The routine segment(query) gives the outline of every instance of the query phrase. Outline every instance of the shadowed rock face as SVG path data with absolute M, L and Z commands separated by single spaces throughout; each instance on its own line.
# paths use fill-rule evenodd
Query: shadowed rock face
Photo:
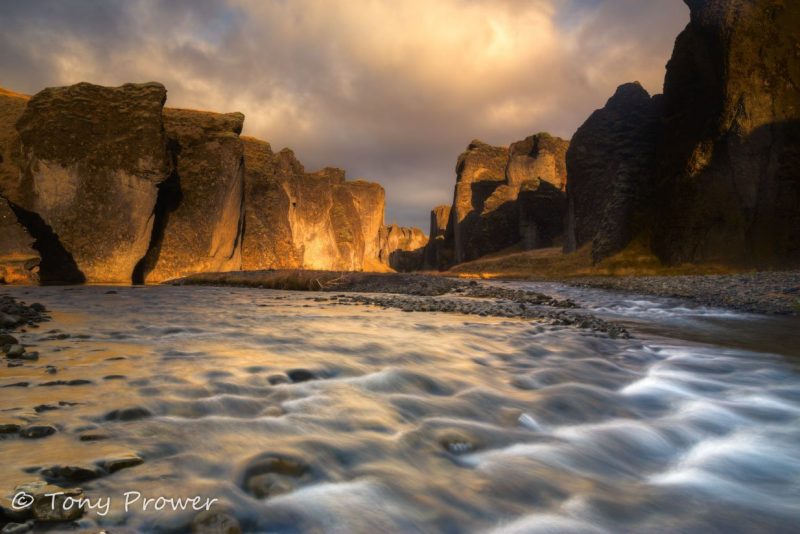
M 456 170 L 457 181 L 449 225 L 445 237 L 438 242 L 433 237 L 428 259 L 441 269 L 447 263 L 461 263 L 514 245 L 524 237 L 528 247 L 548 246 L 563 227 L 563 192 L 567 179 L 565 156 L 569 142 L 545 133 L 540 133 L 512 144 L 510 148 L 493 147 L 479 141 L 473 141 L 459 158 Z M 522 189 L 526 192 L 527 201 L 522 207 L 517 202 Z M 556 205 L 550 206 L 548 201 L 553 201 Z M 535 194 L 542 187 L 542 193 Z
M 325 270 L 363 270 L 370 261 L 376 262 L 378 257 L 378 229 L 383 220 L 384 192 L 379 185 L 360 181 L 346 182 L 343 170 L 327 168 L 315 173 L 307 173 L 290 150 L 285 149 L 275 155 L 268 143 L 245 137 L 245 228 L 243 248 L 243 269 L 298 268 Z M 374 236 L 364 234 L 375 230 Z
M 602 109 L 595 111 L 577 131 L 566 154 L 566 162 L 569 174 L 567 189 L 568 203 L 566 251 L 571 252 L 591 241 L 593 257 L 596 261 L 623 249 L 633 237 L 635 214 L 642 206 L 653 181 L 652 172 L 653 157 L 659 133 L 661 108 L 660 97 L 651 97 L 638 82 L 621 85 Z
M 151 236 L 158 185 L 169 177 L 171 167 L 161 113 L 167 91 L 159 83 L 129 84 L 114 89 L 82 83 L 73 86 L 46 89 L 31 98 L 16 125 L 19 147 L 14 159 L 21 172 L 14 176 L 4 175 L 3 192 L 12 203 L 35 218 L 42 228 L 67 254 L 88 282 L 130 282 L 134 268 L 147 251 Z
M 38 268 L 40 261 L 40 257 L 37 251 L 33 249 L 34 240 L 28 232 L 18 221 L 16 216 L 9 205 L 5 200 L 0 199 L 0 283 L 36 283 L 38 279 Z
M 164 121 L 171 152 L 175 160 L 175 171 L 169 181 L 163 184 L 155 229 L 150 251 L 140 274 L 142 281 L 157 282 L 199 272 L 220 272 L 240 269 L 242 264 L 241 241 L 244 190 L 243 145 L 239 137 L 245 117 L 240 113 L 220 114 L 188 110 L 164 109 Z
M 382 228 L 381 235 L 382 248 L 380 256 L 382 263 L 389 265 L 393 269 L 400 272 L 408 272 L 422 269 L 424 265 L 425 249 L 428 242 L 428 238 L 421 229 L 415 227 L 407 228 L 393 224 Z
M 668 263 L 715 261 L 767 266 L 800 262 L 800 34 L 800 3 L 766 0 L 688 0 L 692 20 L 678 38 L 667 71 L 664 89 L 665 121 L 664 140 L 659 153 L 660 197 L 664 199 L 656 224 L 653 249 Z
M 445 269 L 448 265 L 452 263 L 452 246 L 448 250 L 446 239 L 447 228 L 450 217 L 451 207 L 448 205 L 441 205 L 436 207 L 431 211 L 430 222 L 429 239 L 425 249 L 425 268 L 430 269 Z
M 506 205 L 514 199 L 505 179 L 505 169 L 508 159 L 508 149 L 504 147 L 494 147 L 474 139 L 458 159 L 456 168 L 457 180 L 451 212 L 455 262 L 459 263 L 476 258 L 488 252 L 492 247 L 493 237 L 503 240 L 509 233 L 515 222 L 510 214 L 512 210 Z

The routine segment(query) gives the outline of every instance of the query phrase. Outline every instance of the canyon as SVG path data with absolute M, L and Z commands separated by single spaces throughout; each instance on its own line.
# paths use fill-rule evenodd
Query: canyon
M 284 269 L 352 271 L 447 270 L 465 262 L 507 252 L 562 248 L 565 254 L 583 254 L 595 264 L 631 249 L 642 250 L 666 266 L 707 264 L 764 269 L 792 267 L 800 263 L 800 34 L 800 5 L 765 1 L 685 0 L 691 11 L 690 23 L 678 37 L 666 71 L 663 94 L 651 96 L 638 82 L 622 84 L 601 108 L 592 113 L 569 140 L 541 132 L 503 147 L 473 140 L 456 160 L 453 201 L 431 210 L 429 231 L 384 224 L 385 191 L 378 183 L 346 179 L 345 170 L 329 167 L 309 173 L 289 148 L 275 152 L 268 142 L 241 135 L 245 115 L 164 108 L 167 90 L 158 82 L 104 88 L 86 83 L 46 89 L 31 97 L 0 89 L 0 279 L 10 283 L 61 282 L 155 283 L 201 272 Z

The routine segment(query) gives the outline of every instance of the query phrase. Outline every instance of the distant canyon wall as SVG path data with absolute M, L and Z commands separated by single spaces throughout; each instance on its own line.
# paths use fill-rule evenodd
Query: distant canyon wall
M 550 246 L 563 231 L 567 178 L 565 157 L 569 142 L 546 133 L 539 133 L 505 147 L 492 146 L 477 140 L 472 141 L 457 160 L 454 198 L 451 206 L 439 206 L 431 212 L 430 240 L 424 253 L 426 268 L 441 269 L 499 251 L 521 242 L 525 250 Z
M 454 199 L 445 231 L 441 220 L 447 209 L 438 206 L 431 215 L 431 239 L 425 254 L 427 266 L 441 269 L 516 245 L 522 250 L 552 245 L 566 222 L 562 245 L 567 253 L 589 246 L 595 263 L 623 250 L 637 240 L 666 264 L 713 263 L 742 267 L 775 268 L 800 265 L 800 3 L 765 0 L 686 0 L 692 20 L 678 38 L 666 71 L 663 95 L 650 96 L 637 82 L 622 84 L 601 109 L 586 119 L 569 142 L 536 136 L 504 148 L 473 141 L 458 159 Z M 539 186 L 524 185 L 531 175 L 538 177 Z
M 344 170 L 329 168 L 308 174 L 288 148 L 274 154 L 267 142 L 241 137 L 244 115 L 164 108 L 166 89 L 158 83 L 130 84 L 114 88 L 82 83 L 73 86 L 47 89 L 31 97 L 0 90 L 0 282 L 129 283 L 159 282 L 199 272 L 257 269 L 391 270 L 396 247 L 408 247 L 406 241 L 386 238 L 394 232 L 384 226 L 385 193 L 380 185 L 359 180 L 346 182 Z

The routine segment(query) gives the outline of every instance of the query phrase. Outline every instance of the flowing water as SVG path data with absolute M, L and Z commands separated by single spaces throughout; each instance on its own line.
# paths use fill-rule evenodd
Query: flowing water
M 16 486 L 43 478 L 40 469 L 55 465 L 90 466 L 100 460 L 138 455 L 145 462 L 80 484 L 89 499 L 110 499 L 108 514 L 87 513 L 80 524 L 90 532 L 184 531 L 197 512 L 143 509 L 141 501 L 124 510 L 125 492 L 140 492 L 143 497 L 210 498 L 239 521 L 244 531 L 419 532 L 791 532 L 800 526 L 800 326 L 797 319 L 763 317 L 690 306 L 683 302 L 548 285 L 522 285 L 576 300 L 606 319 L 625 322 L 635 338 L 617 341 L 568 327 L 545 326 L 531 321 L 338 305 L 325 299 L 331 295 L 227 288 L 159 287 L 11 288 L 4 291 L 26 301 L 46 304 L 54 319 L 21 335 L 41 359 L 0 372 L 0 423 L 52 424 L 59 431 L 38 441 L 7 436 L 0 440 L 0 495 L 11 494 Z

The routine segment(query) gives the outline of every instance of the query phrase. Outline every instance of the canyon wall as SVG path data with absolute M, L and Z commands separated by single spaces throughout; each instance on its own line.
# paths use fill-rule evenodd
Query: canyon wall
M 631 240 L 635 231 L 636 215 L 645 210 L 652 189 L 654 156 L 661 123 L 661 97 L 651 97 L 638 82 L 620 86 L 602 109 L 595 111 L 577 131 L 573 137 L 566 158 L 570 178 L 567 186 L 568 206 L 565 251 L 572 252 L 588 243 L 592 243 L 592 255 L 596 261 L 622 250 Z
M 344 170 L 328 167 L 315 173 L 308 173 L 290 150 L 285 149 L 276 154 L 266 142 L 244 137 L 245 151 L 245 231 L 243 245 L 243 266 L 245 270 L 270 268 L 275 269 L 297 268 L 327 270 L 377 270 L 380 250 L 380 231 L 383 224 L 385 195 L 380 185 L 363 181 L 346 181 Z
M 720 262 L 760 266 L 796 265 L 800 260 L 800 3 L 766 0 L 686 0 L 692 12 L 690 24 L 677 38 L 664 83 L 664 129 L 657 171 L 659 196 L 663 201 L 656 214 L 653 245 L 657 254 L 667 263 L 696 262 Z
M 449 210 L 439 206 L 431 214 L 431 237 L 424 254 L 426 267 L 441 269 L 507 248 L 520 242 L 527 249 L 551 246 L 555 238 L 563 232 L 564 191 L 567 181 L 565 157 L 569 142 L 545 133 L 539 133 L 505 147 L 492 146 L 477 140 L 472 141 L 458 159 L 456 167 L 456 183 L 453 203 Z M 443 216 L 446 212 L 448 219 L 446 227 L 442 228 Z
M 122 283 L 158 282 L 194 273 L 245 269 L 298 268 L 333 270 L 389 270 L 390 242 L 401 249 L 409 244 L 394 238 L 387 242 L 383 224 L 385 196 L 382 186 L 360 180 L 346 182 L 344 170 L 328 168 L 309 174 L 288 148 L 274 154 L 267 142 L 240 137 L 244 115 L 164 108 L 166 90 L 158 83 L 132 84 L 111 88 L 82 83 L 73 86 L 47 89 L 31 97 L 0 90 L 0 278 L 3 282 Z
M 387 265 L 392 269 L 401 272 L 409 272 L 423 269 L 425 262 L 425 248 L 428 242 L 428 238 L 421 229 L 413 227 L 403 227 L 393 224 L 382 228 L 381 233 L 381 243 L 380 260 L 382 264 Z

